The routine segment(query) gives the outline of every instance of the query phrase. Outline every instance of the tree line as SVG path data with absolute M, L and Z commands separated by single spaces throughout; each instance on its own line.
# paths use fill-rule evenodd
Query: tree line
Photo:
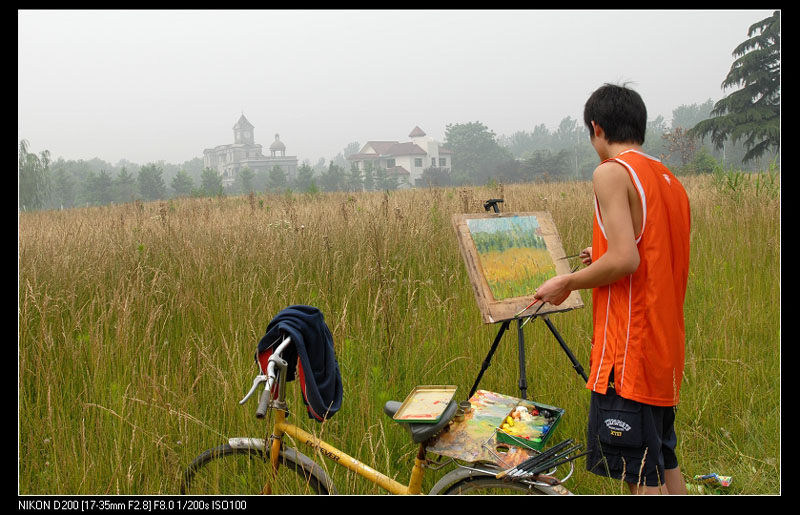
M 51 160 L 49 152 L 32 153 L 26 140 L 19 143 L 19 203 L 21 209 L 52 209 L 113 204 L 138 200 L 149 201 L 180 197 L 203 197 L 246 194 L 253 192 L 383 191 L 416 185 L 405 183 L 402 178 L 368 162 L 363 171 L 345 161 L 341 154 L 327 163 L 323 158 L 313 167 L 308 161 L 302 162 L 293 178 L 277 166 L 266 172 L 255 172 L 245 167 L 230 186 L 223 187 L 222 178 L 215 170 L 203 167 L 200 158 L 177 165 L 161 162 L 142 165 L 123 161 L 115 166 L 102 160 Z M 554 131 L 541 124 L 528 131 L 498 136 L 480 121 L 448 125 L 443 145 L 453 151 L 452 168 L 426 168 L 416 186 L 454 186 L 541 181 L 588 180 L 597 164 L 597 158 L 582 122 L 566 116 Z M 763 170 L 776 155 L 770 152 L 746 162 L 741 161 L 749 150 L 742 142 L 727 142 L 719 149 L 710 141 L 703 142 L 689 130 L 709 116 L 714 104 L 710 99 L 702 104 L 684 105 L 674 110 L 671 126 L 667 126 L 662 115 L 649 122 L 643 151 L 661 159 L 676 173 L 709 173 L 729 166 L 744 170 Z
M 492 182 L 521 182 L 589 179 L 598 161 L 582 120 L 565 117 L 553 131 L 542 124 L 508 135 L 498 136 L 480 121 L 447 125 L 443 145 L 453 152 L 451 168 L 426 168 L 417 184 L 404 184 L 403 179 L 369 163 L 363 171 L 346 161 L 347 156 L 358 151 L 359 143 L 350 142 L 342 152 L 329 161 L 322 158 L 313 166 L 306 160 L 291 178 L 280 167 L 258 172 L 247 169 L 240 171 L 232 185 L 223 188 L 221 175 L 205 167 L 199 157 L 177 165 L 160 162 L 141 166 L 122 160 L 115 166 L 102 160 L 78 161 L 52 160 L 48 151 L 31 152 L 29 141 L 19 142 L 19 209 L 47 209 L 193 196 L 213 196 L 289 190 L 301 192 L 390 190 L 405 186 L 445 186 L 480 185 Z M 731 167 L 747 171 L 764 170 L 776 161 L 780 151 L 780 14 L 777 10 L 773 15 L 752 25 L 748 31 L 748 39 L 734 49 L 734 62 L 721 88 L 741 87 L 716 103 L 709 99 L 701 104 L 682 105 L 673 110 L 669 127 L 661 115 L 648 122 L 643 151 L 664 161 L 677 174 L 709 173 Z
M 471 233 L 472 238 L 477 250 L 481 255 L 492 251 L 499 252 L 513 248 L 523 248 L 546 249 L 546 244 L 543 237 L 532 231 L 510 230 L 503 231 L 480 231 Z

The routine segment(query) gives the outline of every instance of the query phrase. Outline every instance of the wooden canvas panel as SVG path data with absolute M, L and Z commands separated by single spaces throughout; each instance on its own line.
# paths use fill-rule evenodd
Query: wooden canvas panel
M 460 247 L 479 308 L 486 323 L 495 323 L 512 319 L 524 308 L 534 300 L 533 291 L 549 278 L 570 272 L 570 266 L 551 216 L 548 212 L 528 212 L 524 213 L 498 213 L 458 214 L 453 216 L 453 223 L 456 229 Z M 561 312 L 584 307 L 579 292 L 573 291 L 564 303 L 558 306 L 547 304 L 539 310 L 539 314 Z M 540 304 L 536 304 L 527 314 L 532 313 Z

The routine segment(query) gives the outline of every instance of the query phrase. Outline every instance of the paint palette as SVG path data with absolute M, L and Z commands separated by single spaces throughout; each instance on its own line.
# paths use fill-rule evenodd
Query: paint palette
M 407 397 L 395 414 L 393 419 L 399 422 L 428 423 L 434 423 L 438 422 L 455 394 L 456 386 L 449 385 L 445 386 L 417 386 Z
M 463 421 L 451 423 L 449 430 L 441 433 L 438 438 L 428 444 L 427 452 L 469 463 L 492 463 L 501 468 L 505 469 L 518 465 L 539 452 L 516 442 L 512 444 L 500 441 L 498 429 L 509 414 L 521 403 L 531 403 L 546 409 L 550 408 L 537 401 L 531 401 L 484 390 L 477 390 L 469 400 L 473 408 L 471 412 L 466 413 Z M 563 409 L 553 408 L 558 411 L 563 415 Z M 553 428 L 549 430 L 552 435 Z
M 513 445 L 521 446 L 536 450 L 541 450 L 549 439 L 559 422 L 565 410 L 555 407 L 522 401 L 510 411 L 502 421 L 497 429 L 497 441 Z

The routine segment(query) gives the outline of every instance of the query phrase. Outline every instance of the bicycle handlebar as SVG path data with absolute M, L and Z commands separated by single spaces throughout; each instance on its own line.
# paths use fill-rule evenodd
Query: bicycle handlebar
M 265 417 L 269 402 L 271 398 L 271 393 L 269 389 L 265 389 L 261 396 L 256 412 L 256 417 L 260 419 Z
M 277 375 L 275 371 L 276 363 L 285 368 L 286 363 L 281 357 L 282 352 L 291 342 L 291 338 L 287 336 L 278 346 L 268 360 L 267 373 L 258 375 L 254 378 L 253 383 L 250 389 L 243 399 L 238 402 L 242 406 L 254 394 L 258 386 L 262 383 L 266 383 L 264 391 L 259 400 L 259 404 L 256 413 L 257 418 L 263 418 L 266 412 L 271 396 L 271 392 L 277 380 Z

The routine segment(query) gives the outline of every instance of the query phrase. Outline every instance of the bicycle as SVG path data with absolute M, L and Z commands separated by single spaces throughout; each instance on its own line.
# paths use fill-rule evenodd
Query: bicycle
M 248 393 L 239 403 L 244 405 L 261 384 L 265 384 L 256 413 L 257 418 L 266 418 L 268 411 L 275 417 L 270 438 L 230 438 L 227 443 L 204 452 L 194 459 L 183 475 L 181 494 L 201 495 L 214 494 L 338 494 L 336 487 L 324 468 L 297 449 L 286 444 L 285 437 L 301 442 L 336 464 L 344 467 L 393 494 L 420 494 L 426 469 L 439 470 L 453 463 L 457 468 L 446 473 L 431 489 L 429 494 L 500 494 L 511 493 L 572 495 L 562 484 L 572 475 L 574 457 L 568 457 L 578 446 L 556 452 L 550 451 L 541 452 L 523 447 L 499 445 L 491 438 L 481 442 L 466 440 L 470 445 L 479 445 L 484 457 L 473 462 L 458 458 L 466 438 L 464 420 L 453 422 L 463 417 L 456 400 L 450 400 L 437 423 L 402 423 L 418 448 L 408 483 L 403 484 L 372 468 L 286 420 L 289 410 L 285 395 L 287 362 L 282 358 L 283 351 L 292 341 L 286 335 L 269 358 L 266 370 L 261 367 Z M 545 462 L 535 473 L 522 473 L 518 464 L 540 458 Z M 387 401 L 383 411 L 392 418 L 402 404 L 397 401 Z M 560 479 L 555 477 L 556 470 L 563 464 L 569 464 L 567 473 Z M 429 452 L 448 459 L 443 464 L 428 458 Z M 514 398 L 492 394 L 501 402 L 514 403 Z M 483 396 L 492 393 L 481 391 Z M 548 452 L 548 461 L 543 459 Z

